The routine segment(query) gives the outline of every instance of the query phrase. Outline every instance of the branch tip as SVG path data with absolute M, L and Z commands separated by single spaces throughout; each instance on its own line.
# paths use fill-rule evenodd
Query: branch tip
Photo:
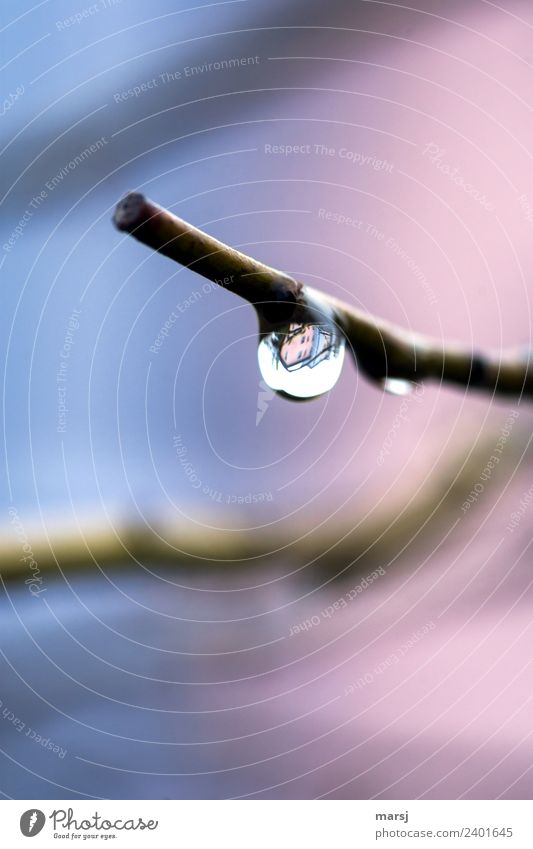
M 147 205 L 146 200 L 143 194 L 138 192 L 133 191 L 128 193 L 120 200 L 115 209 L 113 221 L 118 230 L 129 232 L 141 223 L 145 216 L 143 214 L 146 210 Z

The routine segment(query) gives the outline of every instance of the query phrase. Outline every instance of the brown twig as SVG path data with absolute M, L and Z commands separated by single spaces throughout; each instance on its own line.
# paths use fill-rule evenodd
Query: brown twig
M 325 321 L 336 324 L 344 334 L 358 364 L 370 379 L 381 382 L 392 378 L 418 382 L 428 379 L 452 383 L 504 394 L 533 396 L 533 369 L 530 352 L 477 353 L 465 347 L 444 344 L 403 330 L 298 282 L 289 276 L 237 251 L 189 224 L 137 193 L 129 193 L 118 203 L 113 221 L 119 230 L 127 232 L 143 243 L 173 260 L 192 269 L 250 302 L 258 313 L 261 333 L 266 333 L 289 320 L 299 322 Z

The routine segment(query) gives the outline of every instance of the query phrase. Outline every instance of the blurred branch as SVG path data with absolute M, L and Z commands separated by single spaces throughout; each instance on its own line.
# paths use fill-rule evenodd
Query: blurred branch
M 460 506 L 464 502 L 493 448 L 493 438 L 486 437 L 465 463 L 461 451 L 449 465 L 447 476 L 432 480 L 408 500 L 404 496 L 397 502 L 337 523 L 329 522 L 318 528 L 287 526 L 277 529 L 274 549 L 272 545 L 272 531 L 243 533 L 230 527 L 219 531 L 194 525 L 179 527 L 161 522 L 154 528 L 124 524 L 74 528 L 59 535 L 27 530 L 27 540 L 38 574 L 51 573 L 56 576 L 60 570 L 68 574 L 76 570 L 142 567 L 146 564 L 195 571 L 238 568 L 253 569 L 254 565 L 279 564 L 280 554 L 312 581 L 340 579 L 371 571 L 379 566 L 397 569 L 410 565 L 415 552 L 434 551 L 436 540 L 445 537 L 447 529 L 455 522 Z M 3 535 L 0 539 L 0 576 L 3 581 L 25 582 L 34 575 L 20 542 Z M 499 490 L 529 442 L 529 431 L 524 431 L 510 448 L 492 476 L 493 485 Z M 466 523 L 475 512 L 474 507 L 463 519 Z
M 255 308 L 259 317 L 260 333 L 265 334 L 290 321 L 296 323 L 333 322 L 343 331 L 359 366 L 370 379 L 382 385 L 385 380 L 396 379 L 414 382 L 431 379 L 509 395 L 533 395 L 533 367 L 530 363 L 531 352 L 515 351 L 500 354 L 477 352 L 451 344 L 444 346 L 439 342 L 404 330 L 354 308 L 297 281 L 289 276 L 237 251 L 196 228 L 137 193 L 128 193 L 117 206 L 113 220 L 118 229 L 129 233 L 152 249 L 193 270 L 250 302 Z

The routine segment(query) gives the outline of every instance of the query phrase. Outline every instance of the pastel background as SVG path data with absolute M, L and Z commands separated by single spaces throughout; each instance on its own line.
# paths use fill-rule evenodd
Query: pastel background
M 265 397 L 257 366 L 256 316 L 244 302 L 114 230 L 112 210 L 124 191 L 137 189 L 215 236 L 357 307 L 443 341 L 500 350 L 531 345 L 533 234 L 532 8 L 525 0 L 396 3 L 371 0 L 284 3 L 249 0 L 197 4 L 100 0 L 92 6 L 68 0 L 3 9 L 2 199 L 0 348 L 3 365 L 1 539 L 10 554 L 3 559 L 0 628 L 0 792 L 12 798 L 530 798 L 532 791 L 531 521 L 533 496 L 530 403 L 431 384 L 404 399 L 379 392 L 348 362 L 334 391 L 306 405 Z M 21 556 L 45 540 L 56 556 L 34 595 Z M 65 535 L 76 539 L 80 570 L 68 569 L 54 546 Z M 145 532 L 159 547 L 136 557 L 129 541 Z M 173 310 L 179 316 L 155 353 L 150 350 Z M 102 537 L 119 547 L 114 562 L 98 554 Z M 485 471 L 496 450 L 499 464 Z

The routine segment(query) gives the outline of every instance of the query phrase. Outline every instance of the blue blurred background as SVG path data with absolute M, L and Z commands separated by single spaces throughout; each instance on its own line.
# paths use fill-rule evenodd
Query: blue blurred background
M 312 798 L 529 798 L 532 791 L 530 602 L 531 411 L 527 404 L 430 384 L 406 399 L 385 395 L 366 382 L 349 361 L 334 392 L 308 404 L 294 404 L 266 393 L 257 366 L 256 316 L 244 302 L 114 230 L 110 218 L 118 198 L 135 188 L 225 242 L 369 312 L 442 340 L 495 349 L 530 345 L 533 195 L 531 156 L 532 10 L 527 2 L 417 0 L 412 6 L 371 0 L 287 3 L 246 0 L 198 4 L 101 0 L 94 4 L 46 1 L 3 10 L 2 202 L 0 343 L 3 367 L 3 466 L 1 495 L 0 706 L 1 792 L 13 798 Z

